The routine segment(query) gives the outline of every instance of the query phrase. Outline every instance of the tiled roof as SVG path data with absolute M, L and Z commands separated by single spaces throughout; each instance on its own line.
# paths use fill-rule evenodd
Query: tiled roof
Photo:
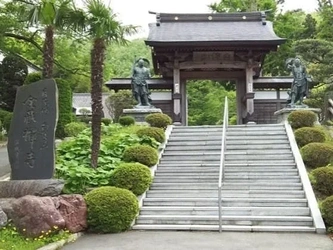
M 250 13 L 232 13 L 182 14 L 157 14 L 157 22 L 149 24 L 149 35 L 146 43 L 149 45 L 153 43 L 188 42 L 243 42 L 247 41 L 254 42 L 258 41 L 265 42 L 273 42 L 280 44 L 286 40 L 276 36 L 271 22 L 265 20 L 264 14 L 260 12 L 254 12 Z

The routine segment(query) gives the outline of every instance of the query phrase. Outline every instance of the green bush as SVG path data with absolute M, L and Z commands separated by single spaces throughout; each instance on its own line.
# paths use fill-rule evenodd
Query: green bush
M 166 129 L 168 125 L 170 125 L 172 124 L 172 120 L 168 115 L 160 113 L 155 113 L 146 116 L 145 120 L 150 126 L 155 127 Z
M 74 137 L 78 135 L 80 133 L 87 128 L 87 125 L 85 123 L 79 122 L 72 122 L 67 124 L 66 125 L 64 131 L 65 131 L 65 135 L 69 137 Z
M 119 124 L 121 124 L 123 126 L 127 126 L 134 125 L 135 123 L 135 119 L 131 116 L 123 116 L 119 118 Z
M 138 202 L 136 197 L 133 193 L 128 190 L 115 187 L 102 187 L 93 190 L 89 192 L 85 195 L 85 199 L 87 204 L 87 217 L 88 227 L 90 231 L 97 233 L 116 233 L 125 231 L 129 229 L 133 221 L 136 217 L 139 211 L 139 207 Z
M 3 122 L 2 127 L 3 125 L 3 127 L 6 131 L 7 135 L 10 129 L 12 119 L 13 115 L 13 113 L 8 112 L 5 116 Z
M 123 155 L 123 160 L 126 162 L 138 162 L 149 167 L 151 167 L 157 164 L 158 160 L 158 158 L 157 151 L 153 148 L 149 146 L 145 145 L 135 145 L 137 146 L 133 146 L 126 149 Z
M 288 121 L 293 129 L 296 129 L 304 127 L 313 127 L 315 122 L 317 121 L 317 116 L 314 112 L 306 110 L 298 110 L 291 112 L 291 113 L 288 117 Z
M 159 128 L 151 127 L 146 127 L 148 128 L 143 128 L 137 131 L 137 135 L 140 137 L 142 137 L 146 136 L 154 138 L 157 142 L 163 143 L 165 140 L 165 134 L 163 129 Z
M 300 148 L 310 143 L 317 142 L 325 142 L 326 138 L 326 134 L 320 129 L 316 127 L 304 127 L 298 129 L 294 132 L 297 143 Z
M 112 122 L 112 120 L 108 118 L 102 118 L 101 122 L 105 125 L 107 126 L 111 124 Z
M 149 187 L 152 182 L 152 178 L 150 170 L 148 167 L 139 163 L 123 163 L 116 168 L 112 174 L 110 184 L 117 187 L 126 189 L 132 191 L 136 196 L 143 194 Z
M 313 184 L 314 189 L 322 194 L 322 195 L 329 196 L 333 195 L 333 167 L 321 167 L 312 171 L 311 174 L 313 177 L 312 186 Z
M 28 85 L 35 82 L 40 81 L 43 77 L 42 78 L 42 73 L 40 72 L 34 72 L 29 74 L 28 74 L 26 78 L 25 79 L 24 84 L 27 85 Z
M 123 109 L 127 109 L 132 108 L 135 103 L 135 101 L 132 95 L 132 91 L 130 90 L 120 90 L 116 92 L 112 91 L 110 95 L 106 100 L 105 103 L 107 107 L 110 114 L 112 114 L 112 119 L 113 117 L 114 122 L 119 122 L 119 119 L 122 114 L 123 110 Z
M 333 196 L 331 196 L 327 198 L 321 203 L 321 209 L 322 215 L 324 220 L 328 226 L 333 226 Z
M 315 168 L 322 167 L 327 165 L 333 161 L 333 146 L 332 144 L 324 143 L 311 143 L 301 148 L 301 152 L 303 160 L 305 164 L 308 168 Z
M 65 130 L 65 126 L 70 123 L 72 122 L 72 93 L 70 85 L 68 82 L 62 79 L 57 78 L 56 81 L 58 89 L 58 106 L 59 114 L 57 126 L 56 131 L 56 137 L 59 138 L 64 138 L 66 135 Z

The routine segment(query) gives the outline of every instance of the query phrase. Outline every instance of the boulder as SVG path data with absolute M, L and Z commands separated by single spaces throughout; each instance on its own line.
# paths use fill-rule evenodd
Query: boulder
M 17 199 L 13 198 L 0 198 L 0 206 L 1 208 L 7 216 L 9 220 L 10 218 L 11 220 L 11 215 L 13 210 L 12 207 L 12 203 Z
M 87 207 L 84 199 L 82 195 L 63 195 L 52 198 L 56 208 L 65 220 L 65 226 L 70 232 L 75 233 L 83 231 L 87 228 Z
M 2 209 L 0 205 L 0 228 L 6 226 L 8 221 L 7 215 L 5 213 Z
M 26 195 L 43 196 L 56 196 L 60 194 L 64 186 L 64 181 L 56 179 L 48 179 L 44 180 L 20 180 L 6 181 L 0 182 L 0 198 L 18 198 L 22 197 Z
M 22 234 L 28 237 L 38 237 L 49 230 L 62 229 L 65 227 L 65 221 L 58 210 L 56 208 L 51 197 L 39 197 L 27 195 L 18 199 L 12 203 L 12 207 L 13 211 L 11 216 L 14 224 L 19 230 Z

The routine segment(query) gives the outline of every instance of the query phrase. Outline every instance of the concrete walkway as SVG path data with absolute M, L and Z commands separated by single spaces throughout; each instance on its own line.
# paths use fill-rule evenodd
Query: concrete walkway
M 10 168 L 8 156 L 7 149 L 7 147 L 0 147 L 0 177 L 1 177 L 9 173 L 10 173 Z
M 309 234 L 269 233 L 239 233 L 227 232 L 220 234 L 216 232 L 177 232 L 131 231 L 120 234 L 98 235 L 86 235 L 82 237 L 75 242 L 68 245 L 63 248 L 65 250 L 152 250 L 242 250 L 333 250 L 333 241 L 329 239 L 326 235 Z

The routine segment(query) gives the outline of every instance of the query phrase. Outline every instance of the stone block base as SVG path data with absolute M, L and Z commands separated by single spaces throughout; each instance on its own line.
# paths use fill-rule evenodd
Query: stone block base
M 131 116 L 135 118 L 136 123 L 141 124 L 146 124 L 145 119 L 146 116 L 150 114 L 157 113 L 162 113 L 162 110 L 158 108 L 134 108 L 132 109 L 124 109 L 123 111 L 123 115 L 127 116 Z
M 275 112 L 274 115 L 277 116 L 277 122 L 279 123 L 283 123 L 288 120 L 288 116 L 289 116 L 291 112 L 298 110 L 304 110 L 311 111 L 317 114 L 321 113 L 321 109 L 313 108 L 308 108 L 297 107 L 293 108 L 284 108 Z M 319 124 L 318 115 L 317 116 L 317 122 L 315 123 Z

